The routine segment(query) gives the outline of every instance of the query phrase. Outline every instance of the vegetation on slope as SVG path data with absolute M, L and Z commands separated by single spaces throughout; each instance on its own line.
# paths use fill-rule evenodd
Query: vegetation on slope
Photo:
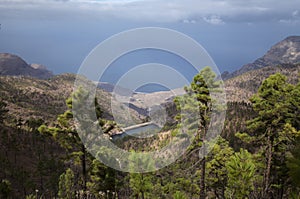
M 298 74 L 300 70 L 300 64 L 284 64 L 286 65 L 264 67 L 260 69 L 250 71 L 243 74 L 239 76 L 234 77 L 225 81 L 225 87 L 227 95 L 227 100 L 231 102 L 249 102 L 250 97 L 257 92 L 258 88 L 262 84 L 263 80 L 271 75 L 276 73 L 280 73 L 288 77 L 288 82 L 295 84 L 298 79 Z
M 182 157 L 172 164 L 156 172 L 131 174 L 116 171 L 102 164 L 84 150 L 76 132 L 72 127 L 74 123 L 73 118 L 69 117 L 72 112 L 63 102 L 73 91 L 66 88 L 59 92 L 59 85 L 68 86 L 68 78 L 60 78 L 49 81 L 18 77 L 1 77 L 1 98 L 0 102 L 1 136 L 0 142 L 1 152 L 0 193 L 2 198 L 29 198 L 42 197 L 51 198 L 55 197 L 64 198 L 195 198 L 203 197 L 210 198 L 299 198 L 299 141 L 300 83 L 295 78 L 291 81 L 282 75 L 277 74 L 271 76 L 260 84 L 252 86 L 259 86 L 258 91 L 252 91 L 257 94 L 246 102 L 234 101 L 228 103 L 227 119 L 222 134 L 213 146 L 209 141 L 204 144 L 212 151 L 206 156 L 205 161 L 199 157 L 199 150 L 205 140 L 202 136 L 205 126 L 202 122 L 199 129 L 191 125 L 190 131 L 199 132 L 199 139 L 195 139 L 189 149 Z M 180 136 L 173 127 L 166 133 L 162 133 L 151 138 L 152 142 L 141 139 L 126 139 L 118 145 L 127 150 L 132 149 L 138 151 L 147 149 L 154 150 L 165 145 L 169 139 Z M 36 107 L 32 100 L 35 92 L 42 96 L 47 95 L 42 100 L 48 99 L 51 93 L 62 100 L 61 106 L 54 106 L 55 110 L 48 115 L 42 104 L 49 106 L 55 105 L 60 100 L 36 102 Z M 109 115 L 106 98 L 97 96 L 101 111 Z M 285 68 L 281 71 L 293 71 L 285 74 L 295 74 L 299 66 Z M 41 124 L 45 124 L 46 134 L 40 134 L 37 130 Z M 14 102 L 10 92 L 17 92 L 21 95 L 14 95 L 19 102 Z M 206 88 L 205 84 L 197 84 L 201 92 Z M 150 158 L 145 160 L 149 165 L 155 166 Z M 107 120 L 100 120 L 99 124 L 105 125 Z M 236 86 L 238 81 L 233 79 L 231 83 Z M 76 138 L 76 142 L 69 142 L 71 137 Z M 205 104 L 204 100 L 199 100 L 199 105 Z M 69 137 L 71 128 L 73 136 Z M 100 117 L 108 119 L 104 114 Z M 58 132 L 66 136 L 58 136 Z M 60 122 L 66 125 L 61 127 Z M 22 117 L 22 122 L 17 118 Z M 62 115 L 66 116 L 64 121 Z M 70 77 L 70 86 L 72 81 Z M 194 107 L 185 107 L 189 109 Z

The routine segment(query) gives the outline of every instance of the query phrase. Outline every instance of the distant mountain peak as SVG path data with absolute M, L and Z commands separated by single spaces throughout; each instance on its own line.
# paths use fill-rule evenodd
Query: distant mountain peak
M 266 64 L 270 65 L 279 64 L 295 64 L 300 62 L 300 36 L 291 36 L 271 47 L 271 48 L 261 59 L 266 62 Z
M 228 79 L 242 74 L 249 71 L 261 68 L 268 66 L 275 66 L 285 64 L 295 64 L 300 63 L 300 36 L 290 36 L 277 43 L 270 48 L 264 56 L 256 60 L 252 63 L 247 64 L 245 65 L 240 69 L 236 71 L 231 74 L 223 74 L 223 79 Z
M 25 62 L 22 58 L 16 55 L 8 53 L 0 53 L 0 75 L 5 75 L 18 76 L 22 75 L 23 76 L 29 76 L 41 79 L 45 79 L 49 78 L 53 76 L 53 73 L 46 68 L 45 66 L 38 64 L 32 64 L 30 65 Z

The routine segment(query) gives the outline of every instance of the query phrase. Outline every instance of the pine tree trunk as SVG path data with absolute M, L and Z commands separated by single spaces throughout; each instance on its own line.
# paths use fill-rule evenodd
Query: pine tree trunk
M 145 199 L 144 192 L 142 192 L 142 199 Z
M 198 198 L 203 199 L 205 199 L 205 194 L 206 196 L 205 189 L 205 174 L 206 164 L 206 160 L 204 156 L 203 159 L 201 163 L 201 171 L 200 186 L 200 197 Z
M 264 185 L 263 198 L 265 199 L 269 199 L 270 197 L 270 175 L 271 171 L 272 157 L 272 144 L 270 134 L 270 132 L 268 132 L 267 145 L 267 166 L 265 174 L 265 180 Z
M 87 175 L 86 170 L 86 152 L 85 147 L 82 143 L 82 153 L 83 153 L 81 158 L 82 168 L 83 184 L 83 190 L 85 194 L 86 191 Z
M 142 189 L 141 194 L 142 199 L 145 199 L 144 192 Z M 142 182 L 143 186 L 144 184 L 144 174 L 141 174 Z
M 203 158 L 201 162 L 201 169 L 200 186 L 200 194 L 199 198 L 201 199 L 205 199 L 206 195 L 205 179 L 206 167 L 206 157 L 205 159 L 206 151 L 205 141 L 206 141 L 207 126 L 206 122 L 205 117 L 202 117 L 202 127 L 204 127 L 204 132 L 202 138 L 202 149 L 203 147 L 202 154 L 202 158 Z M 206 116 L 206 110 L 204 113 L 204 116 Z M 199 135 L 201 131 L 200 126 L 199 131 Z

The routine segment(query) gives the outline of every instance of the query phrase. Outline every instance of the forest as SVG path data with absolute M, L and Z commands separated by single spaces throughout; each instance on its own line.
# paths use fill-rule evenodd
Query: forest
M 141 139 L 134 137 L 127 137 L 117 140 L 114 144 L 123 149 L 132 152 L 130 157 L 124 157 L 129 159 L 128 170 L 136 171 L 139 165 L 146 165 L 151 172 L 122 172 L 103 164 L 99 159 L 102 149 L 113 156 L 114 152 L 99 146 L 95 148 L 99 157 L 93 155 L 82 139 L 97 139 L 95 131 L 91 126 L 87 127 L 91 137 L 79 136 L 77 120 L 73 112 L 74 105 L 79 109 L 95 109 L 96 121 L 88 121 L 88 124 L 97 124 L 96 129 L 100 127 L 104 133 L 102 139 L 111 138 L 109 132 L 117 128 L 117 124 L 105 115 L 99 99 L 95 98 L 93 106 L 82 106 L 89 93 L 83 89 L 76 90 L 66 100 L 67 111 L 57 115 L 56 120 L 51 123 L 42 119 L 32 118 L 25 121 L 14 120 L 8 116 L 9 108 L 4 98 L 0 97 L 1 152 L 0 157 L 1 178 L 0 187 L 0 198 L 22 198 L 31 199 L 44 198 L 79 199 L 83 198 L 92 199 L 108 198 L 112 199 L 121 198 L 139 198 L 143 199 L 154 198 L 178 199 L 193 198 L 244 199 L 300 198 L 300 73 L 297 83 L 290 84 L 286 76 L 279 73 L 273 74 L 263 80 L 257 92 L 246 102 L 227 102 L 226 106 L 213 106 L 215 99 L 210 95 L 212 91 L 217 92 L 220 82 L 213 71 L 208 66 L 197 74 L 189 86 L 185 87 L 186 94 L 174 98 L 174 122 L 163 127 L 161 131 L 152 137 Z M 190 143 L 187 149 L 175 162 L 156 170 L 157 164 L 151 156 L 139 156 L 134 154 L 161 149 L 174 140 Z M 212 114 L 224 111 L 227 110 L 225 123 L 221 134 L 212 139 L 208 139 L 210 126 L 212 122 Z M 35 163 L 28 163 L 30 169 L 24 169 L 25 165 L 20 164 L 20 156 L 35 159 Z M 172 153 L 176 153 L 178 149 L 173 149 Z M 184 125 L 185 132 L 181 131 Z M 112 157 L 103 157 L 108 159 Z

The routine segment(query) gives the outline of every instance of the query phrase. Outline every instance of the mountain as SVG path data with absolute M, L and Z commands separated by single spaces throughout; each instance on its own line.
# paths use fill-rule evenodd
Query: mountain
M 232 102 L 249 102 L 249 98 L 258 91 L 259 87 L 263 81 L 265 79 L 271 75 L 276 73 L 280 73 L 286 76 L 289 83 L 295 84 L 299 78 L 300 68 L 300 64 L 284 64 L 276 66 L 269 66 L 254 70 L 249 71 L 237 76 L 231 78 L 224 81 L 227 101 Z
M 7 53 L 0 53 L 0 75 L 19 76 L 29 76 L 41 79 L 47 79 L 53 76 L 53 73 L 46 68 L 45 66 L 38 64 L 33 64 L 29 65 L 21 58 L 19 56 Z
M 270 49 L 265 55 L 251 63 L 245 65 L 240 69 L 232 73 L 225 72 L 221 75 L 223 79 L 228 79 L 242 74 L 249 71 L 269 66 L 275 66 L 285 64 L 295 64 L 300 63 L 300 36 L 290 36 L 271 47 Z
M 62 74 L 64 75 L 54 76 L 48 80 L 39 79 L 26 76 L 0 76 L 0 99 L 5 101 L 7 103 L 9 111 L 9 115 L 14 118 L 19 118 L 26 122 L 30 117 L 39 118 L 43 118 L 43 120 L 50 121 L 56 119 L 57 115 L 63 113 L 67 108 L 65 104 L 65 101 L 70 95 L 73 90 L 73 86 L 75 78 L 75 75 L 67 74 Z
M 19 119 L 25 122 L 32 118 L 41 119 L 50 123 L 56 119 L 57 115 L 62 113 L 67 109 L 65 101 L 71 94 L 74 88 L 74 82 L 77 76 L 74 74 L 63 74 L 54 76 L 47 80 L 24 76 L 0 76 L 0 101 L 3 100 L 8 105 L 9 113 L 9 117 L 15 119 Z M 101 89 L 97 89 L 96 96 L 103 112 L 103 117 L 113 121 L 112 106 L 121 108 L 120 109 L 116 109 L 114 113 L 118 115 L 120 121 L 125 121 L 128 116 L 121 110 L 126 110 L 127 104 L 121 104 L 112 98 L 111 94 Z M 137 122 L 141 122 L 137 110 L 129 109 L 132 119 Z M 129 126 L 133 124 L 128 124 Z

